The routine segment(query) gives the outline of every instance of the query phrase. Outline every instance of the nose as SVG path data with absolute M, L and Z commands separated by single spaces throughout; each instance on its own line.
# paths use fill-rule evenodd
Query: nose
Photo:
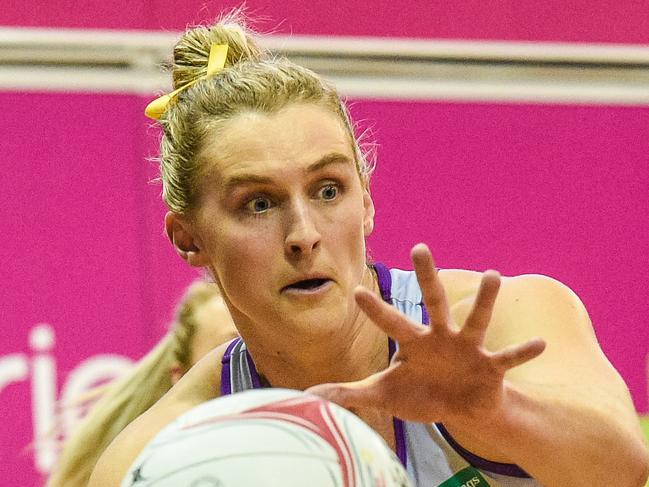
M 318 248 L 321 238 L 308 203 L 303 201 L 297 201 L 292 204 L 288 217 L 288 222 L 285 240 L 285 251 L 288 256 L 295 257 L 308 257 Z

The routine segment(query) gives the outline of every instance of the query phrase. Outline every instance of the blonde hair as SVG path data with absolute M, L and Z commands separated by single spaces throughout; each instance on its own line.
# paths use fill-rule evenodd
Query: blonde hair
M 66 440 L 57 465 L 48 480 L 47 487 L 63 487 L 86 486 L 97 460 L 113 439 L 131 422 L 148 409 L 172 387 L 171 370 L 177 363 L 186 371 L 191 365 L 191 342 L 197 326 L 195 315 L 196 310 L 211 299 L 220 295 L 218 288 L 215 284 L 203 281 L 197 281 L 188 287 L 176 310 L 175 318 L 170 330 L 153 349 L 142 358 L 127 375 L 106 386 L 101 386 L 84 397 L 82 403 L 92 397 L 101 396 L 70 437 Z
M 354 134 L 352 123 L 346 107 L 333 86 L 315 73 L 284 58 L 271 56 L 258 45 L 251 30 L 246 25 L 240 9 L 221 18 L 214 26 L 200 26 L 187 31 L 175 46 L 172 73 L 174 89 L 196 80 L 192 86 L 180 92 L 159 120 L 164 131 L 160 151 L 160 167 L 164 201 L 173 213 L 187 214 L 195 207 L 197 182 L 201 175 L 200 151 L 206 136 L 224 128 L 229 120 L 246 111 L 273 113 L 292 103 L 313 103 L 329 109 L 338 116 L 346 129 L 355 155 L 355 163 L 363 184 L 367 186 L 372 167 L 368 162 Z M 224 69 L 211 77 L 206 77 L 210 48 L 213 43 L 229 45 Z

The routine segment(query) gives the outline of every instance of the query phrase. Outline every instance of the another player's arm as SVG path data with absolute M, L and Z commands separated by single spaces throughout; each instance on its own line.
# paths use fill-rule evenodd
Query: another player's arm
M 165 426 L 184 412 L 201 403 L 218 396 L 220 389 L 221 359 L 228 344 L 224 344 L 210 352 L 185 374 L 181 380 L 151 408 L 135 420 L 118 435 L 101 456 L 93 472 L 88 487 L 118 487 L 131 464 L 151 439 Z
M 648 467 L 647 452 L 628 390 L 622 379 L 603 354 L 596 340 L 588 314 L 578 297 L 564 285 L 545 276 L 529 275 L 503 279 L 485 342 L 487 349 L 496 350 L 540 336 L 547 342 L 546 350 L 537 358 L 507 372 L 508 398 L 504 409 L 481 425 L 447 425 L 450 431 L 465 448 L 490 460 L 517 464 L 546 486 L 614 485 L 634 487 L 644 485 Z M 472 298 L 456 301 L 450 310 L 456 323 L 463 323 L 471 309 Z

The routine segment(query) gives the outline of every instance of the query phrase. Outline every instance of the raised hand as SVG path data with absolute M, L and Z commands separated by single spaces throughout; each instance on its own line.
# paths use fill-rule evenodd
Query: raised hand
M 355 297 L 359 306 L 375 324 L 399 344 L 399 348 L 387 369 L 357 382 L 318 385 L 308 390 L 349 408 L 374 408 L 403 419 L 420 422 L 488 420 L 488 416 L 499 413 L 505 399 L 507 386 L 504 376 L 505 372 L 538 356 L 545 349 L 545 342 L 539 339 L 494 352 L 484 349 L 484 339 L 493 311 L 500 284 L 500 275 L 494 271 L 484 272 L 473 307 L 462 328 L 458 328 L 451 320 L 448 304 L 429 249 L 423 244 L 417 244 L 411 254 L 417 277 L 430 319 L 430 326 L 415 323 L 372 291 L 362 287 L 356 288 Z

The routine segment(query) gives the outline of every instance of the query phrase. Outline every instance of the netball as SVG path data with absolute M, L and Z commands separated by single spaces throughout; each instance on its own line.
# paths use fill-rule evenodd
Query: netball
M 317 397 L 292 390 L 275 389 L 250 391 L 209 401 L 187 412 L 160 432 L 143 451 L 131 467 L 121 487 L 169 486 L 224 487 L 236 486 L 295 487 L 308 485 L 312 487 L 407 487 L 411 485 L 404 468 L 380 436 L 351 412 Z

